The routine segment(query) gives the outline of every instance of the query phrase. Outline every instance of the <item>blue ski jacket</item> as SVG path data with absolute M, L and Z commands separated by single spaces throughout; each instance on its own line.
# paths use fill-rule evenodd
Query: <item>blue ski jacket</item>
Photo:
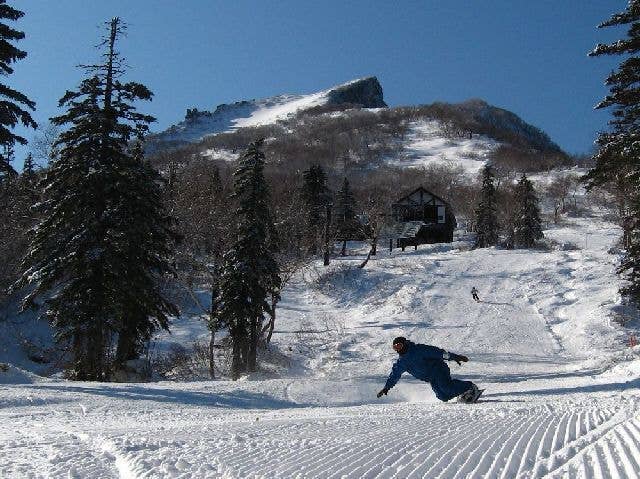
M 398 359 L 394 364 L 385 385 L 385 389 L 389 390 L 394 387 L 404 372 L 408 372 L 417 379 L 428 382 L 445 368 L 448 372 L 448 367 L 443 360 L 457 360 L 459 356 L 434 346 L 421 344 L 417 344 L 407 340 L 405 343 L 406 352 L 400 355 Z

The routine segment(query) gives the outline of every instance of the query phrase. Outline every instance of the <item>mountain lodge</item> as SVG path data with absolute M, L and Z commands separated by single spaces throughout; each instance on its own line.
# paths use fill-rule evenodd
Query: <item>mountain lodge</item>
M 403 248 L 408 245 L 416 246 L 422 244 L 453 242 L 453 232 L 457 224 L 451 207 L 447 202 L 422 187 L 419 187 L 392 204 L 392 216 L 395 222 L 391 236 L 396 239 L 396 246 Z

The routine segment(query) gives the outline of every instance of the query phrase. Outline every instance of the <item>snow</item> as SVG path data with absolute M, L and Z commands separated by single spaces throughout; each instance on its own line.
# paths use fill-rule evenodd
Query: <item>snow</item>
M 201 152 L 201 156 L 207 158 L 211 160 L 216 160 L 230 163 L 236 161 L 243 152 L 233 152 L 232 150 L 224 149 L 218 149 L 210 148 L 212 149 L 207 149 Z
M 462 235 L 456 242 L 391 252 L 382 248 L 364 269 L 357 268 L 367 250 L 362 244 L 350 244 L 350 256 L 333 261 L 329 268 L 315 263 L 299 273 L 285 289 L 272 345 L 285 361 L 235 382 L 226 380 L 132 384 L 79 383 L 38 377 L 14 364 L 18 353 L 1 350 L 0 361 L 11 363 L 0 393 L 0 477 L 245 478 L 391 478 L 640 477 L 640 347 L 626 346 L 627 332 L 637 329 L 637 317 L 624 329 L 611 320 L 620 305 L 617 257 L 608 252 L 621 235 L 618 227 L 596 215 L 571 219 L 544 231 L 551 243 L 575 245 L 573 249 L 526 250 L 472 249 Z M 388 396 L 376 400 L 395 358 L 390 342 L 398 334 L 469 356 L 470 361 L 462 366 L 450 363 L 453 376 L 472 381 L 486 390 L 479 404 L 441 403 L 427 385 L 405 375 Z M 173 334 L 156 337 L 158 348 L 206 337 L 206 325 L 194 315 L 174 323 Z M 481 303 L 472 301 L 470 289 L 477 286 Z
M 224 132 L 231 132 L 239 128 L 269 125 L 288 118 L 299 111 L 326 104 L 329 99 L 328 95 L 332 90 L 347 85 L 348 83 L 325 90 L 305 95 L 295 95 L 285 94 L 258 100 L 243 101 L 219 106 L 212 114 L 202 114 L 192 119 L 182 121 L 163 132 L 152 135 L 154 139 L 166 142 L 197 142 L 206 136 Z
M 426 167 L 432 165 L 447 165 L 451 166 L 460 165 L 468 175 L 476 175 L 484 165 L 490 152 L 500 144 L 489 137 L 474 134 L 471 138 L 448 138 L 444 135 L 441 124 L 438 120 L 421 120 L 411 123 L 409 130 L 404 153 L 401 157 L 389 160 L 390 165 L 402 167 Z
M 265 101 L 257 103 L 257 109 L 251 113 L 249 117 L 236 119 L 233 123 L 232 129 L 270 124 L 274 123 L 278 120 L 287 118 L 298 111 L 325 104 L 327 101 L 327 94 L 330 90 L 320 92 L 308 95 L 277 97 L 279 101 Z
M 36 319 L 34 313 L 27 313 L 17 316 L 18 304 L 12 303 L 6 308 L 0 309 L 0 385 L 4 384 L 31 383 L 40 379 L 40 375 L 45 375 L 49 373 L 50 365 L 34 363 L 29 357 L 34 352 L 46 356 L 53 343 L 51 328 Z M 4 372 L 5 367 L 9 369 Z

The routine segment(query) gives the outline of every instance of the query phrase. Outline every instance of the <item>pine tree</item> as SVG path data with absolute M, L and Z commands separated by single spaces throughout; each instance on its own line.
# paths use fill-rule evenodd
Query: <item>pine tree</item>
M 610 44 L 598 44 L 589 56 L 620 55 L 625 57 L 618 69 L 608 76 L 605 83 L 609 88 L 609 94 L 595 107 L 601 109 L 610 108 L 613 117 L 609 124 L 610 130 L 599 135 L 597 142 L 599 148 L 594 157 L 596 164 L 586 177 L 589 187 L 609 184 L 614 186 L 623 228 L 623 242 L 626 249 L 626 253 L 619 270 L 630 283 L 621 290 L 640 303 L 640 90 L 638 84 L 640 77 L 640 4 L 640 0 L 630 0 L 625 11 L 615 14 L 608 20 L 600 24 L 598 28 L 629 26 L 626 37 Z
M 168 330 L 170 316 L 179 314 L 177 308 L 164 298 L 160 286 L 162 276 L 175 273 L 169 262 L 173 255 L 173 246 L 179 238 L 172 230 L 173 220 L 165 213 L 160 185 L 161 179 L 156 170 L 143 159 L 141 144 L 139 142 L 129 158 L 123 154 L 123 166 L 126 172 L 122 177 L 122 189 L 119 193 L 119 211 L 114 211 L 119 231 L 113 236 L 113 268 L 120 280 L 117 300 L 118 310 L 116 329 L 118 337 L 116 353 L 116 366 L 121 366 L 125 361 L 139 358 L 143 352 L 146 344 L 153 334 L 160 329 Z
M 19 175 L 14 172 L 0 181 L 0 304 L 10 297 L 10 286 L 20 277 L 21 271 L 20 263 L 28 244 L 29 231 L 35 223 L 31 208 L 38 201 L 39 191 L 36 185 L 36 173 L 28 170 Z M 27 166 L 29 166 L 27 157 Z
M 482 171 L 482 185 L 480 201 L 476 210 L 477 233 L 476 246 L 482 248 L 496 245 L 499 239 L 498 235 L 499 227 L 497 219 L 497 205 L 496 190 L 494 184 L 494 175 L 490 166 L 486 164 Z
M 4 145 L 2 148 L 2 153 L 0 153 L 0 189 L 7 189 L 12 181 L 18 176 L 18 172 L 13 168 L 12 163 L 14 159 L 14 150 L 12 145 Z
M 323 233 L 326 220 L 326 209 L 331 197 L 331 193 L 327 185 L 327 177 L 321 165 L 312 165 L 310 169 L 303 172 L 303 180 L 302 197 L 306 207 L 307 213 L 307 223 L 310 239 L 310 253 L 314 254 L 318 253 L 320 238 Z
M 539 206 L 539 202 L 532 184 L 530 180 L 523 174 L 517 185 L 515 192 L 515 207 L 513 221 L 513 240 L 516 247 L 521 248 L 530 248 L 534 246 L 536 242 L 544 237 L 542 230 Z
M 239 205 L 236 213 L 238 224 L 237 239 L 230 250 L 225 254 L 220 283 L 220 307 L 217 313 L 219 326 L 228 327 L 232 342 L 232 357 L 231 374 L 236 380 L 242 372 L 257 370 L 257 349 L 265 313 L 269 312 L 269 300 L 274 291 L 278 291 L 281 283 L 278 265 L 274 257 L 276 239 L 269 204 L 269 193 L 263 172 L 265 156 L 262 150 L 263 140 L 258 140 L 250 145 L 247 151 L 241 159 L 234 175 L 234 196 Z
M 341 188 L 336 195 L 336 203 L 334 211 L 334 221 L 336 232 L 336 237 L 343 242 L 341 253 L 342 257 L 346 255 L 346 244 L 349 239 L 354 239 L 361 231 L 361 227 L 356 215 L 356 201 L 347 178 L 345 177 Z
M 32 111 L 35 109 L 35 103 L 29 99 L 23 94 L 11 88 L 4 83 L 0 83 L 0 95 L 3 99 L 0 103 L 0 145 L 3 151 L 0 155 L 0 179 L 4 176 L 16 176 L 15 171 L 10 163 L 12 158 L 13 146 L 16 142 L 24 145 L 28 140 L 10 131 L 20 123 L 26 127 L 37 128 L 36 124 L 28 111 L 24 109 L 21 105 Z M 24 39 L 25 33 L 12 28 L 2 20 L 16 21 L 22 17 L 24 13 L 7 5 L 5 0 L 0 0 L 0 75 L 7 76 L 13 73 L 12 64 L 26 57 L 27 53 L 14 46 L 12 42 Z
M 162 209 L 159 175 L 143 161 L 140 143 L 153 117 L 136 112 L 133 102 L 151 99 L 152 93 L 141 83 L 119 81 L 125 70 L 115 46 L 125 27 L 119 18 L 106 23 L 108 33 L 102 44 L 106 49 L 101 63 L 85 67 L 92 75 L 81 82 L 77 91 L 67 91 L 59 105 L 68 107 L 66 113 L 52 119 L 53 124 L 67 127 L 54 144 L 60 153 L 52 162 L 43 181 L 47 194 L 42 204 L 42 220 L 35 230 L 30 251 L 25 260 L 27 268 L 21 284 L 33 283 L 35 287 L 25 300 L 25 305 L 32 305 L 37 297 L 45 297 L 45 316 L 53 323 L 58 341 L 70 346 L 72 356 L 69 374 L 76 379 L 103 380 L 109 377 L 113 341 L 117 339 L 117 363 L 137 357 L 145 340 L 158 328 L 168 328 L 168 315 L 176 313 L 175 307 L 162 298 L 157 283 L 158 277 L 171 270 L 168 261 L 174 237 L 170 229 L 170 221 Z
M 23 168 L 22 172 L 20 176 L 22 183 L 32 187 L 35 185 L 37 176 L 36 169 L 36 165 L 34 161 L 31 153 L 29 153 L 25 159 L 23 163 Z

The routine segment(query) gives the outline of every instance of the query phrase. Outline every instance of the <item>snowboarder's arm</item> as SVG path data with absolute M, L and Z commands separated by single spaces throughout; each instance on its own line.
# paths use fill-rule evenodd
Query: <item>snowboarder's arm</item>
M 458 365 L 461 365 L 461 362 L 466 362 L 469 360 L 468 357 L 454 353 L 453 353 L 445 351 L 444 350 L 443 359 L 451 361 L 455 361 Z
M 434 346 L 426 345 L 420 345 L 422 354 L 424 358 L 429 359 L 440 359 L 450 361 L 455 361 L 459 364 L 462 362 L 467 362 L 468 358 L 465 356 L 452 353 Z
M 437 347 L 428 345 L 424 345 L 420 344 L 421 345 L 415 345 L 420 348 L 421 356 L 425 359 L 432 359 L 449 360 L 449 353 L 446 351 Z
M 394 387 L 398 381 L 405 370 L 403 364 L 399 360 L 394 363 L 391 372 L 387 380 L 383 389 L 387 391 Z

